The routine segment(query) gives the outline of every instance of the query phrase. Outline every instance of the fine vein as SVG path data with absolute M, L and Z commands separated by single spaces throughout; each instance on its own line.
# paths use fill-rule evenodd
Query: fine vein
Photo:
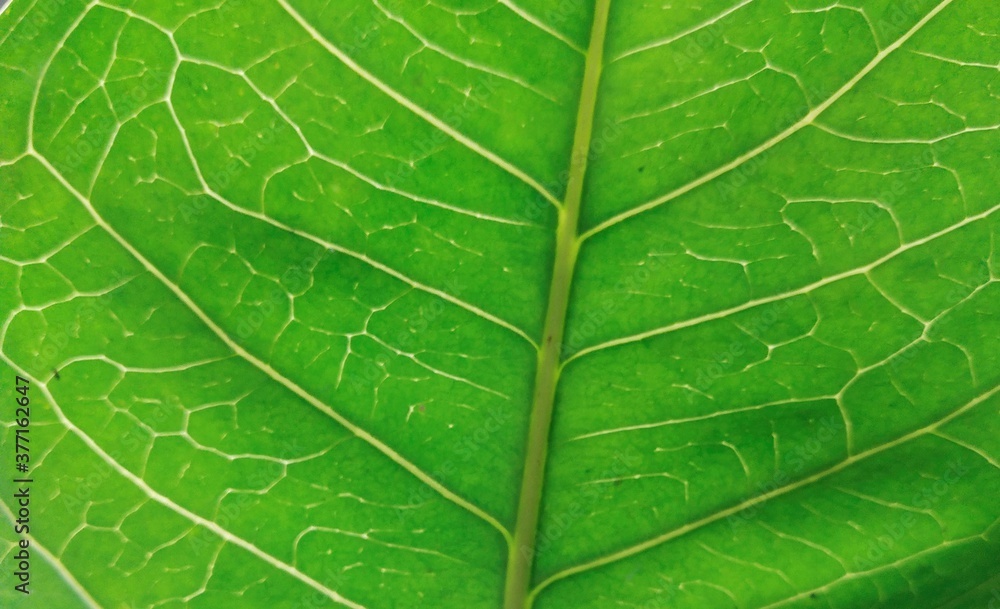
M 533 591 L 530 599 L 534 599 L 542 590 L 559 580 L 631 557 L 691 532 L 799 489 L 814 484 L 869 458 L 886 452 L 891 449 L 926 435 L 933 434 L 940 428 L 992 398 L 1000 393 L 1000 385 L 997 385 L 931 424 L 890 441 L 872 447 L 865 451 L 851 456 L 824 470 L 761 494 L 650 539 L 605 556 L 563 570 L 542 581 Z
M 947 7 L 953 0 L 943 0 L 909 30 L 893 43 L 876 54 L 874 58 L 838 90 L 792 125 L 749 151 L 685 184 L 668 193 L 608 219 L 588 230 L 580 239 L 585 240 L 609 228 L 671 201 L 705 184 L 763 154 L 806 127 L 812 125 L 817 118 L 850 91 L 875 68 L 909 40 L 937 15 Z
M 363 428 L 357 425 L 311 393 L 276 370 L 270 365 L 245 349 L 207 315 L 184 291 L 146 258 L 132 243 L 127 240 L 99 214 L 90 201 L 71 185 L 46 158 L 36 151 L 32 151 L 33 156 L 55 177 L 70 194 L 80 202 L 98 225 L 165 287 L 171 291 L 205 326 L 236 354 L 302 399 L 347 429 L 356 436 L 377 450 L 448 500 L 490 524 L 508 539 L 509 534 L 496 518 L 449 489 L 426 472 Z
M 33 552 L 37 552 L 59 576 L 67 586 L 76 596 L 87 609 L 102 609 L 98 603 L 80 583 L 69 569 L 63 563 L 60 556 L 53 553 L 32 534 L 28 533 L 26 535 L 30 540 L 30 547 Z M 16 518 L 8 505 L 0 500 L 0 512 L 8 522 L 9 526 L 14 527 L 16 522 Z
M 342 62 L 355 73 L 398 103 L 455 140 L 528 185 L 553 205 L 558 205 L 557 200 L 542 184 L 522 170 L 457 130 L 397 91 L 368 71 L 321 34 L 318 30 L 285 0 L 277 0 L 280 6 L 322 47 Z
M 535 384 L 514 538 L 510 550 L 505 588 L 504 609 L 525 609 L 527 601 L 541 502 L 550 427 L 560 367 L 560 353 L 573 274 L 579 246 L 577 229 L 603 60 L 604 40 L 611 0 L 597 0 L 579 104 L 565 201 L 560 209 L 555 255 L 542 343 L 538 355 Z
M 194 525 L 210 531 L 223 541 L 246 551 L 257 558 L 292 577 L 341 605 L 356 609 L 367 609 L 366 607 L 348 599 L 297 568 L 297 566 L 285 562 L 243 538 L 236 535 L 213 520 L 207 519 L 175 502 L 157 491 L 142 478 L 125 467 L 108 453 L 89 435 L 68 418 L 45 384 L 37 384 L 58 421 L 95 453 L 115 473 L 129 481 L 150 499 L 188 520 Z M 0 353 L 0 360 L 13 368 L 14 363 Z

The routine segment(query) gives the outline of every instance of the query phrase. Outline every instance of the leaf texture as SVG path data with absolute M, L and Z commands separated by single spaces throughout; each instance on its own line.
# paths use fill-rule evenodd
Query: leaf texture
M 488 1 L 310 0 L 14 0 L 0 16 L 0 286 L 0 362 L 5 388 L 16 373 L 32 378 L 34 595 L 0 589 L 5 607 L 303 607 L 573 609 L 973 608 L 1000 598 L 1000 450 L 998 232 L 1000 14 L 988 0 L 712 0 L 667 4 L 642 0 L 492 0 Z M 1 410 L 3 454 L 13 454 L 14 406 Z M 18 537 L 4 524 L 0 555 L 11 560 Z M 13 524 L 16 504 L 5 492 L 0 520 Z

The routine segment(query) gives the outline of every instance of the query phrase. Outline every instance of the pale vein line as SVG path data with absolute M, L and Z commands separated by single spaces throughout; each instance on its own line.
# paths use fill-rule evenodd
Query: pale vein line
M 558 99 L 513 73 L 507 73 L 477 61 L 462 56 L 434 42 L 419 31 L 402 17 L 383 6 L 378 0 L 371 0 L 376 7 L 389 19 L 402 27 L 422 44 L 421 48 L 408 55 L 404 63 L 404 68 L 415 55 L 425 50 L 430 50 L 469 69 L 485 73 L 515 84 L 534 94 L 555 104 L 560 105 Z
M 780 570 L 763 564 L 733 556 L 712 548 L 704 543 L 699 542 L 698 544 L 702 549 L 711 554 L 726 561 L 774 575 L 781 579 L 793 589 L 795 585 L 789 577 L 785 573 Z
M 64 48 L 67 41 L 90 12 L 97 4 L 97 0 L 94 0 L 85 6 L 81 13 L 70 25 L 65 33 L 57 42 L 53 50 L 40 70 L 37 82 L 34 89 L 29 109 L 27 131 L 27 140 L 29 144 L 29 151 L 33 144 L 34 119 L 42 86 L 48 71 L 59 52 Z
M 722 410 L 702 415 L 698 415 L 675 419 L 638 424 L 590 432 L 573 437 L 570 442 L 617 433 L 655 428 L 689 423 L 766 409 L 778 406 L 793 404 L 807 404 L 819 401 L 836 399 L 835 395 L 820 396 L 803 398 L 793 398 L 727 410 Z
M 553 37 L 559 40 L 581 55 L 585 55 L 586 51 L 566 36 L 531 13 L 516 4 L 511 0 L 498 0 L 499 2 L 524 20 Z
M 707 314 L 637 334 L 612 340 L 580 350 L 564 361 L 563 365 L 594 352 L 609 348 L 640 341 L 656 336 L 719 319 L 765 304 L 806 294 L 825 286 L 853 276 L 865 275 L 877 267 L 910 250 L 946 235 L 965 226 L 988 217 L 1000 209 L 999 205 L 978 214 L 970 216 L 955 224 L 917 240 L 908 243 L 892 251 L 880 258 L 864 266 L 841 272 L 794 290 L 752 300 L 731 308 Z
M 996 64 L 989 64 L 978 62 L 968 62 L 923 51 L 913 51 L 914 54 L 937 60 L 943 62 L 964 67 L 968 67 L 981 68 L 1000 71 L 1000 63 Z
M 920 145 L 932 145 L 952 138 L 961 136 L 968 133 L 973 133 L 987 131 L 995 131 L 1000 129 L 1000 125 L 975 127 L 968 127 L 962 130 L 927 139 L 887 138 L 883 139 L 869 138 L 843 132 L 822 123 L 815 122 L 813 126 L 836 137 L 843 139 L 861 143 L 884 145 L 903 145 L 907 144 Z
M 30 539 L 30 552 L 36 552 L 42 556 L 84 604 L 91 609 L 103 609 L 97 602 L 64 565 L 59 558 L 52 554 L 44 545 L 39 542 L 35 536 L 29 533 L 25 535 Z M 0 510 L 13 526 L 15 518 L 8 505 L 0 500 Z
M 1000 470 L 1000 462 L 995 458 L 990 455 L 984 450 L 943 431 L 938 430 L 933 433 L 938 436 L 977 455 L 994 467 Z
M 959 539 L 949 540 L 897 560 L 866 571 L 850 572 L 819 587 L 799 593 L 795 595 L 759 608 L 760 609 L 774 609 L 802 599 L 809 598 L 818 593 L 830 590 L 846 582 L 871 576 L 877 573 L 891 569 L 898 569 L 902 565 L 912 561 L 917 560 L 955 546 L 965 545 L 976 540 L 985 541 L 988 530 L 982 534 Z
M 779 538 L 789 540 L 817 550 L 823 553 L 840 564 L 847 574 L 849 571 L 850 567 L 843 559 L 830 549 L 823 546 L 806 538 L 782 532 L 764 522 L 757 523 L 763 528 Z
M 438 297 L 496 325 L 515 333 L 537 349 L 537 344 L 524 330 L 470 303 L 464 301 L 442 290 L 420 282 L 364 254 L 355 251 L 279 221 L 264 213 L 247 209 L 235 204 L 213 190 L 205 179 L 183 127 L 172 105 L 168 103 L 167 106 L 177 128 L 190 161 L 204 192 L 230 210 L 245 216 L 251 217 L 281 230 L 308 240 L 327 249 L 342 253 L 395 278 L 416 289 Z
M 358 75 L 397 102 L 433 126 L 531 187 L 557 208 L 561 207 L 559 200 L 535 179 L 525 172 L 455 129 L 394 89 L 367 70 L 327 39 L 285 0 L 276 0 L 289 15 L 318 43 L 330 53 L 336 57 Z
M 516 333 L 537 349 L 537 345 L 525 331 L 502 319 L 443 291 L 421 283 L 392 268 L 370 258 L 366 255 L 346 248 L 280 222 L 263 213 L 252 212 L 229 201 L 213 190 L 205 179 L 184 128 L 170 100 L 178 67 L 183 62 L 207 66 L 232 74 L 225 66 L 205 60 L 188 57 L 182 53 L 171 33 L 160 30 L 169 37 L 178 60 L 173 69 L 164 102 L 177 128 L 188 157 L 204 192 L 233 211 L 267 223 L 286 232 L 305 238 L 329 250 L 333 250 L 352 257 L 415 288 L 443 299 L 499 326 Z M 419 197 L 381 185 L 346 165 L 315 150 L 300 129 L 272 98 L 267 96 L 241 71 L 237 76 L 243 80 L 262 100 L 273 108 L 294 130 L 309 153 L 314 157 L 345 170 L 375 187 L 417 201 L 439 206 L 449 210 L 487 220 L 520 225 L 526 224 L 467 210 Z M 106 7 L 147 23 L 158 30 L 158 25 L 129 10 L 118 7 Z
M 848 458 L 829 468 L 797 481 L 752 498 L 646 541 L 606 556 L 566 569 L 551 576 L 539 584 L 530 595 L 532 600 L 545 588 L 557 581 L 582 572 L 591 570 L 635 555 L 730 516 L 817 482 L 869 458 L 925 435 L 933 435 L 937 428 L 957 418 L 1000 393 L 1000 384 L 962 406 L 950 414 L 927 426 Z
M 343 253 L 379 270 L 415 288 L 443 299 L 497 325 L 516 333 L 537 349 L 537 344 L 524 330 L 482 309 L 464 301 L 441 290 L 419 282 L 396 270 L 365 255 L 328 241 L 280 222 L 264 214 L 249 211 L 226 200 L 212 190 L 204 179 L 179 120 L 171 104 L 167 101 L 167 105 L 177 126 L 204 190 L 215 199 L 236 212 L 256 218 L 284 231 L 306 238 L 328 249 Z M 71 26 L 42 70 L 31 105 L 28 134 L 30 154 L 40 158 L 41 154 L 33 149 L 32 138 L 34 110 L 37 106 L 38 98 L 44 76 L 59 50 L 92 7 L 101 4 L 95 0 Z M 339 166 L 339 164 L 316 152 L 316 157 Z M 181 60 L 185 59 L 183 55 L 179 54 Z M 175 50 L 179 53 L 179 49 L 174 45 Z M 130 16 L 137 17 L 128 12 Z
M 208 59 L 191 56 L 183 53 L 177 43 L 173 32 L 164 29 L 156 22 L 127 8 L 104 4 L 100 0 L 96 0 L 96 5 L 122 14 L 147 24 L 161 32 L 168 38 L 179 61 L 171 76 L 170 90 L 180 62 L 214 68 L 243 80 L 263 102 L 267 104 L 293 129 L 311 157 L 316 158 L 347 172 L 375 188 L 416 202 L 440 208 L 452 212 L 487 221 L 510 225 L 536 227 L 530 223 L 487 214 L 416 194 L 381 183 L 344 162 L 329 156 L 315 149 L 300 128 L 272 97 L 266 95 L 249 77 L 244 70 L 232 68 Z M 165 101 L 168 107 L 173 111 L 169 90 Z M 100 164 L 94 178 L 95 183 L 99 174 Z M 110 153 L 110 144 L 104 154 Z M 175 115 L 175 122 L 180 122 Z
M 834 486 L 833 489 L 851 496 L 889 509 L 906 511 L 912 513 L 924 515 L 934 519 L 941 529 L 945 532 L 946 526 L 931 509 L 922 509 L 894 501 L 867 494 L 850 488 Z M 936 430 L 929 433 L 939 436 L 942 434 Z
M 347 163 L 329 156 L 313 147 L 300 128 L 277 103 L 274 99 L 268 96 L 241 70 L 234 70 L 216 62 L 183 54 L 174 42 L 175 51 L 182 62 L 197 65 L 211 67 L 242 79 L 263 102 L 267 104 L 293 129 L 310 156 L 323 161 L 348 173 L 378 190 L 396 195 L 406 199 L 477 219 L 508 225 L 533 227 L 537 225 L 526 222 L 493 215 L 469 209 L 406 191 L 383 183 L 356 169 Z M 132 13 L 124 9 L 114 8 L 128 14 Z
M 434 295 L 496 325 L 515 333 L 537 349 L 537 343 L 524 331 L 510 323 L 476 306 L 461 300 L 444 291 L 417 281 L 392 268 L 365 255 L 278 221 L 264 214 L 243 208 L 229 201 L 206 186 L 206 193 L 230 210 L 266 223 L 274 227 L 306 239 L 329 250 L 335 251 L 351 257 L 395 278 L 418 290 Z
M 581 242 L 606 229 L 666 203 L 691 191 L 742 165 L 748 161 L 764 153 L 809 125 L 819 116 L 851 90 L 867 75 L 891 54 L 899 48 L 954 0 L 944 0 L 926 15 L 907 32 L 893 43 L 880 52 L 859 72 L 830 97 L 788 128 L 744 154 L 688 183 L 667 194 L 612 217 L 589 230 L 580 237 Z
M 33 7 L 37 4 L 37 0 L 31 0 L 31 5 L 26 8 L 19 18 L 11 23 L 5 24 L 0 36 L 0 47 L 8 41 L 24 20 L 26 15 L 28 15 Z M 0 0 L 0 15 L 1 17 L 9 6 L 10 0 Z M 13 66 L 3 65 L 6 67 L 20 71 L 26 75 L 30 76 L 30 73 L 25 69 Z
M 659 40 L 653 41 L 631 49 L 620 54 L 614 57 L 609 63 L 655 48 L 667 45 L 716 23 L 733 13 L 750 4 L 756 0 L 742 0 L 741 2 L 703 22 L 696 24 L 681 32 Z
M 32 137 L 34 115 L 40 93 L 42 83 L 49 68 L 62 47 L 93 7 L 100 2 L 93 0 L 70 26 L 41 70 L 29 110 L 28 154 L 37 159 L 87 210 L 98 224 L 167 287 L 186 305 L 226 344 L 238 354 L 277 381 L 338 422 L 446 498 L 484 520 L 499 530 L 507 540 L 511 539 L 510 533 L 493 517 L 448 489 L 382 442 L 335 411 L 323 402 L 290 380 L 281 375 L 270 366 L 249 353 L 234 341 L 201 310 L 196 304 L 103 219 L 89 201 L 34 148 Z M 447 294 L 428 287 L 428 291 L 461 306 L 461 302 Z M 383 265 L 383 271 L 405 282 L 409 282 L 408 278 Z M 352 256 L 350 251 L 329 244 L 330 248 Z M 284 227 L 291 232 L 300 234 L 290 228 Z M 379 263 L 369 261 L 374 266 Z
M 103 461 L 117 473 L 131 482 L 151 499 L 189 520 L 195 524 L 211 531 L 226 542 L 241 548 L 258 558 L 341 604 L 356 609 L 367 609 L 348 599 L 292 566 L 280 560 L 214 522 L 194 513 L 153 489 L 141 478 L 123 466 L 109 455 L 93 439 L 66 417 L 63 411 L 45 385 L 39 383 L 35 386 L 44 394 L 53 412 L 62 424 L 85 444 Z M 16 369 L 15 363 L 1 352 L 0 357 L 10 366 Z
M 23 10 L 22 14 L 11 24 L 7 28 L 0 40 L 0 45 L 4 45 L 27 18 L 33 14 L 34 8 L 39 3 L 38 0 L 32 0 L 30 6 Z M 3 15 L 12 3 L 12 0 L 0 0 L 0 16 Z M 30 77 L 29 71 L 18 66 L 4 65 L 5 67 L 19 71 Z
M 215 357 L 173 365 L 159 367 L 141 366 L 132 366 L 126 365 L 103 354 L 95 354 L 91 355 L 79 355 L 64 359 L 55 367 L 58 371 L 73 364 L 81 362 L 100 362 L 116 368 L 123 373 L 146 374 L 165 374 L 181 372 L 226 361 L 235 356 L 229 355 L 222 357 Z M 115 289 L 122 286 L 116 286 Z
M 401 357 L 408 359 L 416 365 L 437 375 L 504 399 L 509 400 L 510 396 L 489 387 L 485 386 L 463 377 L 440 369 L 420 360 L 415 353 L 410 353 L 396 347 L 375 335 L 370 333 L 364 335 L 377 344 Z
M 225 344 L 237 354 L 292 392 L 343 426 L 447 499 L 492 525 L 509 540 L 511 535 L 494 517 L 447 488 L 369 432 L 355 424 L 294 382 L 286 377 L 239 345 L 220 327 L 186 294 L 112 227 L 96 210 L 91 203 L 68 182 L 43 156 L 33 151 L 35 157 L 85 208 L 97 224 L 113 238 L 166 287 L 188 308 Z

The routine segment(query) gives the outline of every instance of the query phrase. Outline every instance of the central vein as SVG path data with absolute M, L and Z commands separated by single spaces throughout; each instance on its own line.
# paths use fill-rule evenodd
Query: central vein
M 559 374 L 562 341 L 573 275 L 579 247 L 578 221 L 591 142 L 593 123 L 602 66 L 604 43 L 611 0 L 597 0 L 585 67 L 564 204 L 560 210 L 552 277 L 542 342 L 539 350 L 525 461 L 515 531 L 509 557 L 505 587 L 505 609 L 526 609 L 541 502 L 549 435 Z

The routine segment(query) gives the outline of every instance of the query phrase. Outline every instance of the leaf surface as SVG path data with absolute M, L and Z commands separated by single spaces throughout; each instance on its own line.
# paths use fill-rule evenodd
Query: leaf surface
M 305 1 L 16 0 L 0 16 L 0 249 L 0 360 L 5 388 L 16 373 L 32 377 L 33 607 L 246 607 L 679 608 L 982 608 L 998 597 L 1000 474 L 1000 289 L 997 281 L 1000 16 L 986 0 L 835 3 L 813 0 L 716 0 L 694 3 L 519 0 L 412 3 L 384 0 Z M 14 454 L 14 406 L 2 413 L 4 455 Z M 0 549 L 6 564 L 19 537 L 5 524 Z M 0 519 L 13 525 L 17 504 L 5 492 Z M 4 585 L 4 603 L 26 600 Z

